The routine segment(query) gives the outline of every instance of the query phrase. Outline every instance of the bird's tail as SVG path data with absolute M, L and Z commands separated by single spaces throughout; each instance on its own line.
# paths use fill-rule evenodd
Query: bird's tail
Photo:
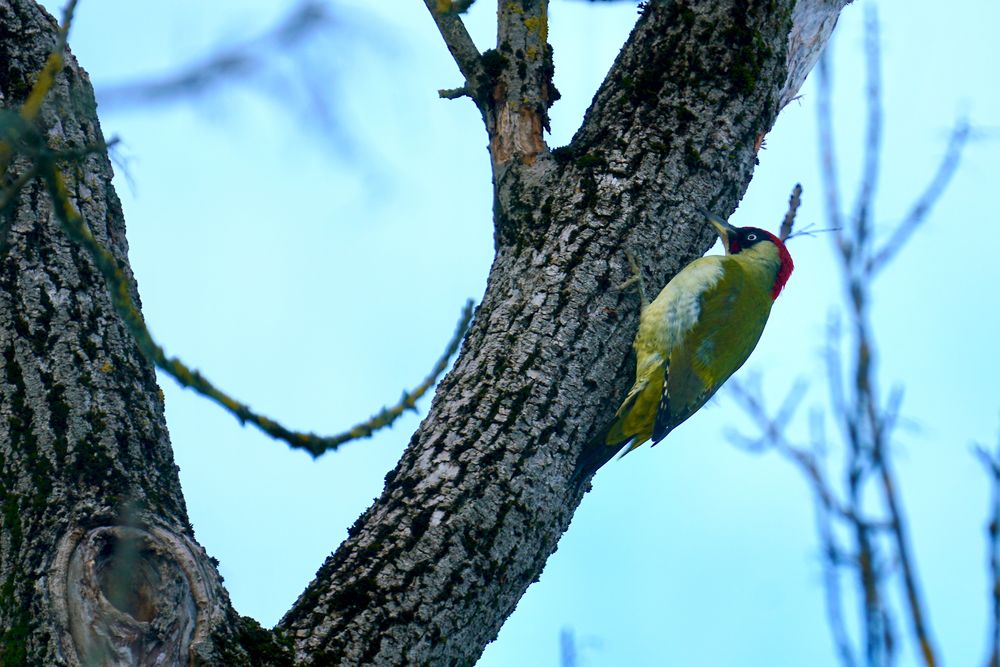
M 614 422 L 608 426 L 600 430 L 596 436 L 589 441 L 582 450 L 576 464 L 573 479 L 574 484 L 579 487 L 585 483 L 602 467 L 624 449 L 628 441 L 615 445 L 608 445 L 607 435 L 614 424 Z
M 588 480 L 602 467 L 619 453 L 623 456 L 640 444 L 635 441 L 637 436 L 626 434 L 624 430 L 625 419 L 629 413 L 636 397 L 632 396 L 619 409 L 614 419 L 591 439 L 583 449 L 577 462 L 574 479 L 578 485 Z

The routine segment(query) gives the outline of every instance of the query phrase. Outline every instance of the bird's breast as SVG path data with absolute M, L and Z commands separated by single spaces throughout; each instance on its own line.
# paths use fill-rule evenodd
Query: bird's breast
M 635 342 L 637 355 L 654 352 L 669 357 L 669 353 L 697 323 L 700 317 L 701 299 L 705 291 L 712 288 L 723 276 L 723 268 L 717 256 L 699 258 L 687 266 L 671 280 L 641 314 L 639 330 Z

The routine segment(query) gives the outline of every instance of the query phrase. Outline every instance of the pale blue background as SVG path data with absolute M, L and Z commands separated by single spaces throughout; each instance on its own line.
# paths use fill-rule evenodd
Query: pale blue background
M 470 101 L 439 101 L 436 90 L 461 84 L 457 71 L 420 0 L 352 1 L 340 32 L 308 49 L 323 82 L 336 88 L 354 153 L 336 153 L 338 142 L 302 122 L 305 112 L 295 93 L 270 99 L 246 87 L 229 88 L 195 102 L 102 116 L 105 133 L 122 137 L 132 183 L 116 180 L 128 220 L 131 255 L 151 330 L 166 348 L 254 407 L 295 428 L 335 433 L 372 413 L 423 377 L 446 343 L 465 298 L 481 298 L 492 254 L 491 195 L 485 132 Z M 964 110 L 982 131 L 969 147 L 957 177 L 917 238 L 877 284 L 874 322 L 879 336 L 882 386 L 905 384 L 908 427 L 898 438 L 897 464 L 934 631 L 949 665 L 978 664 L 984 652 L 988 615 L 983 533 L 989 500 L 987 480 L 970 453 L 971 442 L 995 443 L 1000 410 L 996 186 L 1000 167 L 997 144 L 1000 2 L 968 0 L 948 4 L 882 1 L 887 153 L 876 219 L 887 226 L 902 215 L 937 167 L 952 120 Z M 560 628 L 574 628 L 580 665 L 834 665 L 826 624 L 810 495 L 798 472 L 776 455 L 749 456 L 727 442 L 724 432 L 747 421 L 724 393 L 656 450 L 642 450 L 602 471 L 548 565 L 484 655 L 481 665 L 558 665 Z M 349 526 L 378 493 L 419 419 L 409 414 L 394 429 L 315 461 L 239 424 L 218 408 L 161 376 L 175 451 L 196 536 L 218 560 L 236 608 L 270 626 L 280 618 Z M 168 71 L 220 44 L 259 33 L 287 11 L 288 3 L 272 0 L 156 3 L 119 0 L 82 0 L 70 43 L 97 85 Z M 744 375 L 765 371 L 768 395 L 775 404 L 797 377 L 814 380 L 807 408 L 825 400 L 820 352 L 827 313 L 841 295 L 827 237 L 793 241 L 796 270 Z M 552 110 L 552 146 L 567 142 L 637 15 L 633 3 L 602 5 L 552 0 L 550 32 L 562 98 Z M 768 137 L 754 181 L 733 223 L 776 227 L 795 181 L 806 188 L 798 224 L 823 223 L 817 166 L 814 85 L 808 82 Z M 849 203 L 857 183 L 863 132 L 862 6 L 846 8 L 835 42 L 837 147 Z M 480 0 L 467 21 L 481 50 L 493 45 L 494 5 Z M 900 664 L 915 664 L 908 648 Z

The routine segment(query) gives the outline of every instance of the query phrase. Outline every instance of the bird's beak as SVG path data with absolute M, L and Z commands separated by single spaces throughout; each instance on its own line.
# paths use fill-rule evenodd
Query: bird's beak
M 721 240 L 726 254 L 730 254 L 730 240 L 737 229 L 717 215 L 705 212 L 704 214 L 708 221 L 715 229 Z

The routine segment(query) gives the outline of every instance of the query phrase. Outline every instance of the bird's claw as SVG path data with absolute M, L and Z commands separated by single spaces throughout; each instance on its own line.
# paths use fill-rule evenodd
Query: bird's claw
M 626 258 L 630 267 L 632 274 L 627 280 L 617 286 L 617 290 L 625 290 L 633 285 L 637 285 L 642 307 L 645 308 L 649 303 L 647 297 L 643 278 L 640 266 L 630 250 L 625 250 Z

